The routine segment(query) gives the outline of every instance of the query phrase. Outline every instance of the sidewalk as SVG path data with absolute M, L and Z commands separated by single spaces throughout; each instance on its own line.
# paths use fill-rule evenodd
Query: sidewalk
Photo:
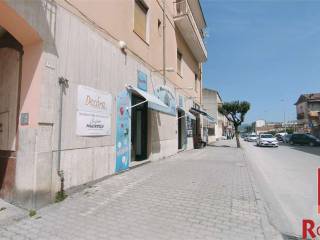
M 28 215 L 28 212 L 9 203 L 4 201 L 5 200 L 0 199 L 0 227 L 6 225 L 14 224 L 16 222 L 24 218 Z
M 71 196 L 63 202 L 39 210 L 37 216 L 25 219 L 15 224 L 0 228 L 0 239 L 44 239 L 48 240 L 59 239 L 63 240 L 70 239 L 78 240 L 83 239 L 149 239 L 211 239 L 278 239 L 279 235 L 268 223 L 261 203 L 255 194 L 253 182 L 241 149 L 236 149 L 232 141 L 222 141 L 213 146 L 208 146 L 206 149 L 187 151 L 170 158 L 145 165 L 115 176 Z

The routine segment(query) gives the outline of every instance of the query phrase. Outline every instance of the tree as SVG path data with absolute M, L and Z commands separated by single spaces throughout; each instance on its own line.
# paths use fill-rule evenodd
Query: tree
M 246 101 L 238 102 L 240 101 L 231 101 L 233 102 L 228 102 L 224 103 L 220 106 L 219 107 L 219 112 L 225 116 L 228 120 L 229 121 L 233 123 L 235 130 L 235 134 L 238 148 L 240 147 L 239 132 L 238 127 L 243 123 L 245 115 L 249 111 L 250 107 L 250 103 Z

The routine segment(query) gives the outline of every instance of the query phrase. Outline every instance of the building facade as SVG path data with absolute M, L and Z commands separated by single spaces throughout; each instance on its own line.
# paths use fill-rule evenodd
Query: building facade
M 299 98 L 295 104 L 296 108 L 297 115 L 298 127 L 300 132 L 306 132 L 311 133 L 316 136 L 320 138 L 320 93 L 312 93 L 310 94 L 302 94 Z
M 226 117 L 218 111 L 219 106 L 221 106 L 223 102 L 221 97 L 218 91 L 211 89 L 205 88 L 204 87 L 202 91 L 203 93 L 203 105 L 205 110 L 213 117 L 215 121 L 214 122 L 209 129 L 208 134 L 209 132 L 209 142 L 213 142 L 222 139 L 223 137 L 227 137 L 227 135 L 231 135 L 232 131 L 232 127 L 229 123 Z
M 255 124 L 255 128 L 264 127 L 266 125 L 266 121 L 264 120 L 263 120 L 259 119 L 261 120 L 256 120 L 254 124 Z
M 196 133 L 201 127 L 201 112 L 198 108 L 202 103 L 202 63 L 208 58 L 203 40 L 206 23 L 198 0 L 167 1 L 149 0 L 108 1 L 46 0 L 31 1 L 11 0 L 0 1 L 0 169 L 0 194 L 3 199 L 31 208 L 38 208 L 52 202 L 62 183 L 65 189 L 70 189 L 86 184 L 127 169 L 138 161 L 159 159 L 175 154 L 179 151 L 193 148 L 196 140 Z

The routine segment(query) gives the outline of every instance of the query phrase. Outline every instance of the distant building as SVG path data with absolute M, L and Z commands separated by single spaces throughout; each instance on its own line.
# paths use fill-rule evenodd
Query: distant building
M 309 94 L 304 94 L 300 95 L 300 96 L 295 104 L 296 107 L 297 117 L 299 129 L 301 132 L 307 132 L 311 133 L 316 136 L 320 137 L 320 93 L 313 93 Z
M 266 121 L 264 120 L 256 120 L 255 125 L 255 127 L 262 127 L 266 125 Z
M 257 121 L 253 123 L 253 128 L 257 134 L 263 133 L 266 132 L 274 132 L 272 131 L 279 132 L 284 131 L 285 129 L 282 123 L 276 123 L 274 122 L 266 123 L 266 121 L 264 125 L 257 126 Z
M 228 132 L 232 133 L 232 127 L 224 115 L 220 114 L 218 110 L 219 106 L 221 106 L 223 102 L 221 97 L 218 91 L 211 89 L 205 88 L 202 90 L 203 96 L 203 106 L 206 111 L 215 119 L 215 123 L 210 126 L 210 128 L 208 128 L 209 142 L 215 141 L 220 139 L 228 134 Z
M 252 123 L 252 129 L 258 134 L 268 132 L 277 132 L 277 133 L 281 132 L 285 132 L 289 129 L 294 132 L 298 131 L 297 130 L 297 122 L 295 121 L 289 121 L 285 123 L 283 122 L 267 122 L 264 120 L 258 120 Z

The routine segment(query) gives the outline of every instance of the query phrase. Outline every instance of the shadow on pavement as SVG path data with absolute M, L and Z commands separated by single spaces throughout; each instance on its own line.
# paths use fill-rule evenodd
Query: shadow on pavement
M 211 144 L 207 144 L 207 147 L 216 147 L 221 148 L 219 147 L 225 148 L 232 147 L 228 145 L 219 145 Z

